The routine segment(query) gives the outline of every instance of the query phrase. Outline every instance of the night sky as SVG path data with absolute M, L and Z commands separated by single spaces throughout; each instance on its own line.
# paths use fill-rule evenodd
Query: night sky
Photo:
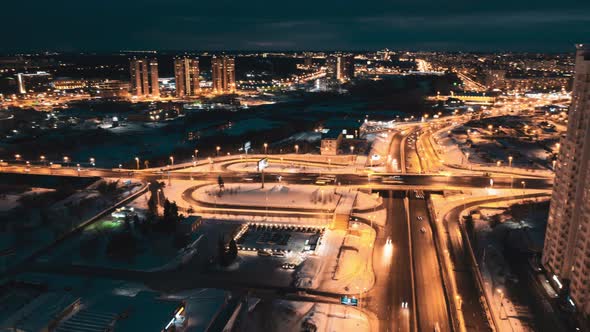
M 33 0 L 18 1 L 2 1 L 0 16 L 3 36 L 0 42 L 0 52 L 47 50 L 64 51 L 177 50 L 366 50 L 383 48 L 420 50 L 515 51 L 529 51 L 572 52 L 574 43 L 590 42 L 590 0 L 537 1 L 524 0 L 409 0 L 405 1 L 391 0 L 328 0 L 275 1 L 261 0 Z

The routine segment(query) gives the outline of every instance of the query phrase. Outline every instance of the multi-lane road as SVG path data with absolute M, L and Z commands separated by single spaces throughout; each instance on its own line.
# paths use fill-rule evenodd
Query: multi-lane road
M 392 133 L 389 156 L 399 162 L 396 168 L 389 163 L 386 167 L 386 173 L 366 172 L 336 173 L 336 183 L 378 191 L 383 199 L 383 207 L 387 212 L 384 226 L 375 226 L 377 233 L 373 255 L 373 267 L 376 278 L 375 286 L 363 295 L 362 308 L 370 311 L 378 323 L 380 331 L 451 331 L 450 313 L 441 273 L 441 263 L 435 246 L 427 204 L 420 190 L 440 190 L 470 188 L 522 188 L 523 192 L 527 189 L 549 189 L 552 185 L 552 179 L 508 176 L 466 175 L 459 176 L 432 174 L 422 174 L 423 166 L 414 147 L 403 144 L 414 135 L 412 130 Z M 8 176 L 1 173 L 53 176 L 110 177 L 135 178 L 144 180 L 171 179 L 216 181 L 221 175 L 226 183 L 242 182 L 246 179 L 256 182 L 260 180 L 260 173 L 230 171 L 222 166 L 218 171 L 160 170 L 135 170 L 90 168 L 82 169 L 69 167 L 55 168 L 35 166 L 14 165 L 0 167 L 0 176 Z M 320 173 L 290 173 L 272 172 L 265 175 L 265 181 L 300 184 L 315 184 Z M 473 312 L 465 312 L 466 326 L 476 326 L 478 331 L 486 326 L 477 303 L 473 303 Z M 464 256 L 464 249 L 460 240 L 452 237 L 455 258 Z M 472 281 L 466 274 L 462 281 Z
M 451 331 L 449 319 L 449 313 L 442 281 L 441 268 L 434 243 L 433 232 L 426 202 L 422 193 L 419 191 L 409 193 L 409 214 L 413 253 L 413 263 L 416 292 L 418 331 L 434 331 L 436 326 L 441 331 Z
M 365 302 L 367 307 L 377 318 L 380 331 L 411 331 L 415 323 L 413 319 L 414 297 L 412 283 L 411 259 L 409 253 L 410 249 L 407 214 L 404 204 L 405 192 L 385 190 L 379 192 L 383 200 L 387 213 L 385 225 L 378 228 L 373 254 L 373 267 L 376 279 L 374 287 L 365 295 Z

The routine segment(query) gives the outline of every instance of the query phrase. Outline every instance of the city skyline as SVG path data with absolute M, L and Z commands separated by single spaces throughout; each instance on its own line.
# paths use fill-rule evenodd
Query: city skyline
M 347 0 L 272 2 L 266 0 L 230 1 L 144 0 L 139 4 L 129 0 L 90 2 L 30 0 L 27 5 L 3 3 L 0 18 L 9 29 L 0 46 L 0 302 L 0 331 L 150 331 L 173 332 L 220 331 L 490 332 L 565 331 L 590 332 L 590 46 L 590 1 L 494 1 L 376 0 L 369 3 Z

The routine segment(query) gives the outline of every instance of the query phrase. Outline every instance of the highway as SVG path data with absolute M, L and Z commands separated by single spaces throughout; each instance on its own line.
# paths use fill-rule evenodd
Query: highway
M 549 178 L 514 176 L 501 175 L 492 177 L 483 175 L 448 175 L 405 173 L 393 172 L 395 173 L 336 174 L 337 181 L 344 185 L 371 187 L 377 189 L 400 189 L 400 186 L 415 186 L 421 189 L 439 190 L 449 188 L 483 188 L 490 187 L 490 178 L 493 182 L 493 188 L 552 189 L 553 180 Z M 220 174 L 226 182 L 243 182 L 247 179 L 254 181 L 260 181 L 260 173 L 256 172 L 219 171 L 203 172 L 174 172 L 146 171 L 138 172 L 127 170 L 123 171 L 103 169 L 87 169 L 79 172 L 74 168 L 49 169 L 45 167 L 31 167 L 28 172 L 24 172 L 22 167 L 11 166 L 0 169 L 0 173 L 45 175 L 56 176 L 78 176 L 93 177 L 132 178 L 148 180 L 164 180 L 170 178 L 184 180 L 199 180 L 216 182 Z M 293 173 L 288 172 L 282 173 L 281 172 L 265 173 L 265 181 L 270 182 L 278 182 L 280 176 L 282 182 L 297 184 L 313 184 L 320 173 L 307 173 L 303 172 Z M 416 152 L 406 147 L 406 158 L 410 158 L 411 162 L 407 164 L 408 169 L 419 169 Z M 395 184 L 382 182 L 393 176 L 399 176 Z
M 366 307 L 377 316 L 379 323 L 379 331 L 413 331 L 412 314 L 413 302 L 410 263 L 407 213 L 404 204 L 405 191 L 389 191 L 378 191 L 384 201 L 384 206 L 387 210 L 386 225 L 378 230 L 373 253 L 373 267 L 376 279 L 374 287 L 364 296 Z M 402 308 L 402 302 L 408 303 L 407 308 Z M 387 238 L 391 239 L 392 245 L 387 244 Z
M 402 147 L 402 142 L 405 136 L 400 132 L 396 131 L 392 133 L 392 137 L 388 153 L 391 157 L 391 161 L 386 162 L 386 168 L 387 172 L 398 172 L 403 169 L 403 157 L 401 153 Z M 394 159 L 398 164 L 394 166 L 392 162 Z
M 412 239 L 413 257 L 413 264 L 415 271 L 415 280 L 417 309 L 417 314 L 419 331 L 433 331 L 435 326 L 438 325 L 441 332 L 446 331 L 451 331 L 449 319 L 448 310 L 443 287 L 440 265 L 433 239 L 433 231 L 429 219 L 429 215 L 425 199 L 421 195 L 418 199 L 413 191 L 409 196 L 410 226 Z
M 482 306 L 480 302 L 482 297 L 477 287 L 475 277 L 472 270 L 477 268 L 470 261 L 468 249 L 464 244 L 463 234 L 460 227 L 460 215 L 463 210 L 479 205 L 503 201 L 507 200 L 507 198 L 500 197 L 496 197 L 467 203 L 456 207 L 447 213 L 442 219 L 448 234 L 448 246 L 453 264 L 457 290 L 461 298 L 461 309 L 465 318 L 465 323 L 467 331 L 490 331 L 490 327 Z M 521 195 L 508 198 L 508 199 L 517 199 L 527 197 L 535 197 L 540 194 Z
M 380 192 L 386 212 L 385 226 L 376 226 L 377 233 L 373 253 L 373 267 L 376 278 L 374 287 L 361 296 L 362 309 L 369 311 L 378 322 L 379 331 L 433 331 L 436 325 L 441 331 L 451 331 L 448 303 L 443 287 L 440 262 L 433 240 L 432 229 L 426 202 L 422 196 L 416 197 L 415 190 L 447 190 L 467 188 L 522 188 L 523 194 L 528 189 L 551 189 L 553 179 L 512 176 L 460 175 L 423 174 L 424 162 L 417 153 L 415 148 L 404 143 L 414 135 L 415 130 L 394 133 L 388 151 L 392 158 L 398 160 L 398 167 L 393 167 L 389 162 L 384 173 L 363 171 L 335 174 L 338 184 Z M 223 166 L 215 170 L 194 172 L 179 169 L 172 172 L 165 169 L 133 170 L 65 167 L 53 168 L 37 166 L 13 165 L 0 167 L 0 176 L 23 174 L 30 176 L 106 177 L 117 178 L 131 178 L 145 180 L 197 180 L 215 183 L 220 175 L 228 183 L 260 182 L 261 174 L 257 172 L 230 171 Z M 457 212 L 453 210 L 444 220 L 459 293 L 463 300 L 462 309 L 468 331 L 489 331 L 489 326 L 479 302 L 480 298 L 463 243 L 457 220 Z M 322 174 L 315 172 L 270 172 L 265 174 L 265 181 L 269 183 L 302 184 L 314 184 Z M 288 208 L 277 211 L 261 210 L 253 207 L 234 212 L 238 214 L 255 215 L 274 213 L 285 216 L 318 215 L 319 211 L 296 211 Z M 295 291 L 283 285 L 262 283 L 241 285 L 247 288 L 263 289 L 267 287 L 284 292 Z M 200 284 L 212 283 L 217 287 L 240 287 L 236 285 L 224 285 L 230 280 L 198 278 Z M 189 282 L 182 276 L 175 277 L 179 287 L 182 282 L 188 282 L 186 287 L 194 286 L 196 279 Z M 132 279 L 139 277 L 116 271 L 102 271 L 106 274 L 127 276 Z M 148 283 L 156 285 L 159 280 L 152 275 L 142 275 Z M 326 294 L 324 301 L 333 301 L 337 298 L 336 294 Z M 237 158 L 225 158 L 224 163 L 244 162 Z M 227 207 L 214 205 L 208 209 L 222 209 Z M 321 162 L 309 162 L 321 165 Z

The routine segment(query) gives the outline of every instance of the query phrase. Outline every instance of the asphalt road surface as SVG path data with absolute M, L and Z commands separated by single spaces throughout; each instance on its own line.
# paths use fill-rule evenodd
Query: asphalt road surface
M 373 255 L 373 267 L 376 278 L 375 286 L 364 296 L 365 305 L 377 316 L 380 331 L 411 331 L 412 313 L 412 298 L 411 267 L 409 252 L 409 245 L 407 215 L 403 200 L 405 195 L 404 191 L 380 191 L 384 206 L 387 210 L 386 225 L 379 229 L 376 240 Z M 407 308 L 401 308 L 404 302 L 408 304 Z M 391 239 L 391 245 L 387 244 L 387 238 Z
M 442 280 L 439 261 L 433 239 L 433 235 L 429 220 L 429 215 L 425 199 L 416 197 L 416 195 L 411 191 L 409 196 L 410 216 L 410 224 L 412 240 L 416 294 L 418 326 L 418 331 L 434 331 L 435 325 L 439 326 L 440 332 L 451 331 L 446 300 Z

